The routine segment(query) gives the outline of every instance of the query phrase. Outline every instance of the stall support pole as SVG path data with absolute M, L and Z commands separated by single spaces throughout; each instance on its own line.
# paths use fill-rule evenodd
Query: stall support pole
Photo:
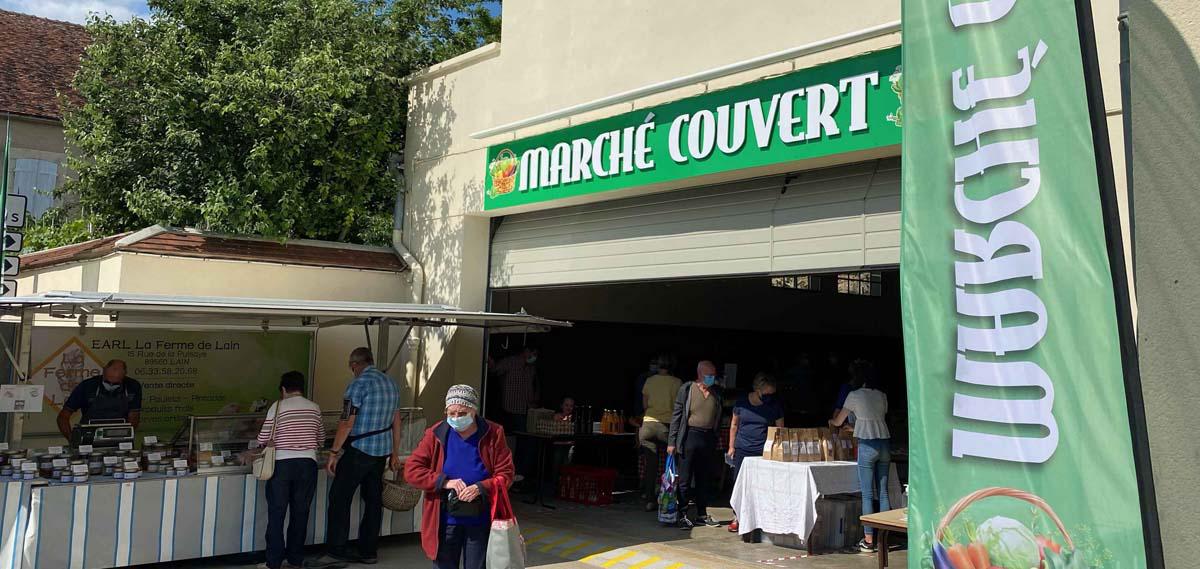
M 24 362 L 25 374 L 32 371 L 31 365 L 32 351 L 31 347 L 34 322 L 34 314 L 29 310 L 22 310 L 20 328 L 18 338 L 18 346 L 17 361 L 13 362 L 15 374 L 18 380 L 24 374 L 16 369 L 18 367 L 17 362 Z M 12 423 L 12 428 L 9 438 L 9 442 L 18 447 L 23 438 L 23 424 L 26 413 L 14 413 Z M 26 374 L 23 379 L 26 383 L 33 380 Z

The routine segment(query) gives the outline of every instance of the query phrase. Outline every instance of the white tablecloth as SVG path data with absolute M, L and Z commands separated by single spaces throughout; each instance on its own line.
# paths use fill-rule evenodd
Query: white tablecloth
M 731 504 L 737 515 L 741 535 L 758 529 L 775 534 L 794 534 L 806 540 L 817 521 L 816 500 L 824 495 L 860 493 L 857 464 L 853 462 L 813 462 L 787 463 L 764 460 L 760 457 L 748 457 L 743 462 L 732 495 Z M 904 507 L 904 497 L 901 492 L 895 465 L 890 466 L 889 488 L 890 508 Z

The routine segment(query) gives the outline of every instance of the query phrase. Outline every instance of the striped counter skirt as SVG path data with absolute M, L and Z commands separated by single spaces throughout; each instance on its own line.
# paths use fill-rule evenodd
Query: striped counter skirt
M 106 480 L 77 485 L 35 485 L 30 482 L 0 482 L 0 532 L 0 569 L 68 568 L 73 569 L 119 567 L 264 550 L 267 519 L 265 484 L 248 474 L 212 474 L 173 478 L 149 476 L 135 481 Z M 332 479 L 321 469 L 309 521 L 308 544 L 325 542 L 327 499 Z M 420 504 L 411 512 L 384 511 L 382 535 L 412 534 L 420 530 Z M 362 504 L 356 496 L 352 506 L 350 539 L 356 539 Z

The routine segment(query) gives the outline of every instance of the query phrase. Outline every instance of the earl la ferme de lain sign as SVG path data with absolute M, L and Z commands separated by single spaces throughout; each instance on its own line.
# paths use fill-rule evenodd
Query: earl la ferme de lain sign
M 485 177 L 485 209 L 493 210 L 725 172 L 895 145 L 901 142 L 900 48 L 892 48 L 620 115 L 489 147 Z

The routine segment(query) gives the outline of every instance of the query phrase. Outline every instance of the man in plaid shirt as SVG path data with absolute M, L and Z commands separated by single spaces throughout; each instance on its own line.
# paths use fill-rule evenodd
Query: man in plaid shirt
M 494 364 L 491 371 L 500 377 L 503 396 L 503 410 L 506 415 L 506 427 L 511 431 L 527 431 L 526 418 L 529 407 L 538 398 L 537 371 L 536 365 L 538 354 L 538 349 L 527 346 L 522 351 L 504 358 Z
M 401 436 L 398 388 L 394 381 L 374 366 L 373 356 L 368 348 L 360 347 L 352 351 L 348 365 L 356 377 L 345 390 L 342 415 L 326 469 L 334 478 L 330 491 L 327 521 L 328 554 L 306 565 L 323 568 L 345 567 L 348 562 L 377 564 L 377 549 L 382 520 L 382 477 L 390 456 L 392 469 L 399 470 Z M 360 491 L 363 503 L 357 556 L 345 549 L 349 534 L 351 504 L 356 491 Z

